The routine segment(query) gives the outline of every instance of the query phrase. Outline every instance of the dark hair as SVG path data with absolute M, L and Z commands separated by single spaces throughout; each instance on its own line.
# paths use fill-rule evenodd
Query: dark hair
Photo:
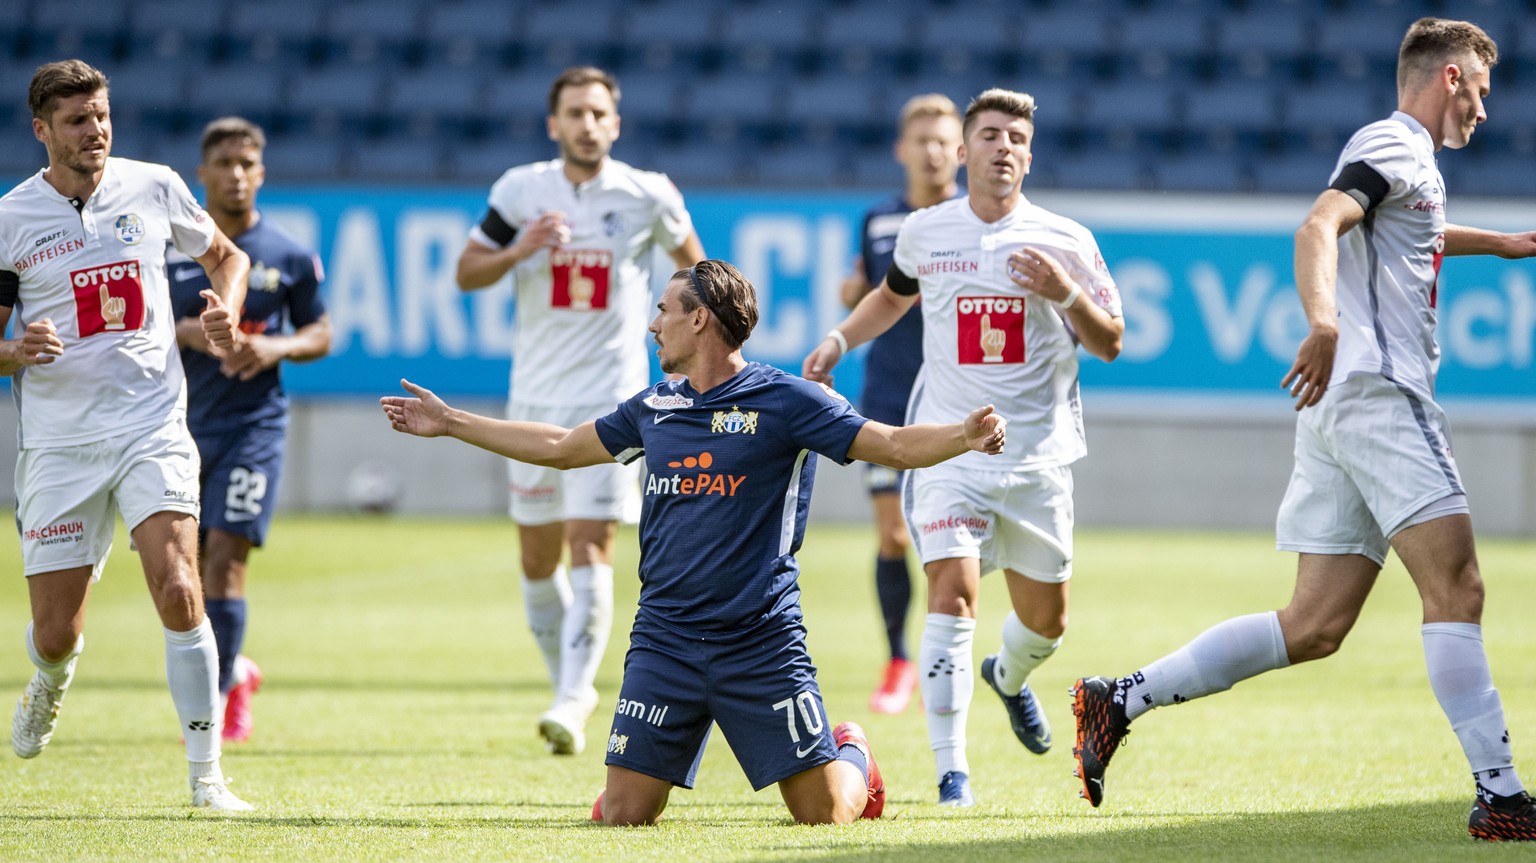
M 551 86 L 548 96 L 548 116 L 556 116 L 560 94 L 564 88 L 600 84 L 608 89 L 616 107 L 620 99 L 620 90 L 617 80 L 610 74 L 601 69 L 591 66 L 569 67 L 557 77 Z
M 108 79 L 103 73 L 81 60 L 71 59 L 45 64 L 37 68 L 29 86 L 28 97 L 29 109 L 34 117 L 49 122 L 59 100 L 66 97 L 108 90 Z
M 974 118 L 981 113 L 987 111 L 998 111 L 1026 121 L 1033 130 L 1033 116 L 1036 105 L 1034 97 L 1030 94 L 998 88 L 991 88 L 976 96 L 969 104 L 964 114 L 962 130 L 963 136 L 968 136 Z
M 1472 22 L 1425 17 L 1418 20 L 1410 26 L 1400 47 L 1397 70 L 1397 85 L 1400 90 L 1406 87 L 1410 81 L 1447 63 L 1459 63 L 1471 58 L 1479 59 L 1490 71 L 1498 62 L 1498 49 L 1492 38 L 1483 30 Z
M 759 318 L 755 288 L 737 268 L 723 260 L 705 260 L 693 267 L 678 270 L 671 279 L 686 279 L 689 287 L 678 295 L 684 312 L 690 312 L 702 306 L 708 308 L 714 317 L 716 332 L 731 349 L 739 348 L 749 337 Z
M 200 152 L 205 159 L 210 150 L 227 140 L 237 138 L 242 139 L 260 151 L 265 149 L 266 139 L 263 130 L 256 124 L 242 117 L 236 116 L 226 116 L 210 122 L 204 129 L 201 136 Z

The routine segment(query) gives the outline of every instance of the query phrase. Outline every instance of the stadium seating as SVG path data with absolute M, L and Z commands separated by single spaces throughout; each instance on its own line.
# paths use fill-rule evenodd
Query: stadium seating
M 937 90 L 962 103 L 988 85 L 1032 91 L 1041 105 L 1034 184 L 1084 187 L 1315 192 L 1349 133 L 1393 108 L 1392 73 L 1399 34 L 1421 14 L 1460 15 L 1484 24 L 1502 48 L 1489 109 L 1492 120 L 1469 149 L 1445 161 L 1459 193 L 1512 194 L 1524 188 L 1531 169 L 1499 175 L 1536 159 L 1536 0 L 884 0 L 745 0 L 722 5 L 676 0 L 148 0 L 118 5 L 91 0 L 5 0 L 0 3 L 0 84 L 14 95 L 0 115 L 16 129 L 29 119 L 17 99 L 36 64 L 80 55 L 109 72 L 118 124 L 151 152 L 180 147 L 217 113 L 243 112 L 269 127 L 271 160 L 309 179 L 482 183 L 516 160 L 554 155 L 543 122 L 548 84 L 567 65 L 591 62 L 616 71 L 623 86 L 624 135 L 616 154 L 636 164 L 674 165 L 689 183 L 884 187 L 900 180 L 888 152 L 897 108 L 911 94 Z M 37 164 L 36 154 L 21 146 L 0 154 L 0 170 L 12 176 Z

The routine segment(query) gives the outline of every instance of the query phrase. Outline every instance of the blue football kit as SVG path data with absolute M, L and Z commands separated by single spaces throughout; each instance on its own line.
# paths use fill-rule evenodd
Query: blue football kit
M 272 517 L 284 452 L 283 440 L 288 421 L 288 402 L 277 365 L 246 381 L 220 373 L 220 360 L 186 347 L 180 352 L 188 386 L 188 423 L 202 458 L 202 530 L 214 528 L 247 537 L 255 546 L 261 546 Z M 267 219 L 261 219 L 250 229 L 232 240 L 252 261 L 240 327 L 247 334 L 282 334 L 287 326 L 297 329 L 319 320 L 326 313 L 319 289 L 324 276 L 317 256 Z M 175 318 L 197 317 L 207 305 L 199 293 L 210 285 L 200 264 L 177 256 L 167 266 Z
M 872 340 L 866 359 L 864 384 L 859 404 L 859 411 L 870 419 L 892 425 L 905 425 L 909 398 L 923 360 L 923 329 L 921 303 L 917 303 L 888 330 Z M 897 233 L 913 208 L 901 195 L 872 207 L 865 215 L 861 231 L 861 257 L 865 278 L 871 286 L 878 286 L 890 269 L 893 259 Z M 900 488 L 903 473 L 884 466 L 866 465 L 866 483 L 871 493 L 894 492 Z
M 795 555 L 803 540 L 818 453 L 839 463 L 849 462 L 848 450 L 865 420 L 837 393 L 772 367 L 750 362 L 741 372 L 704 394 L 685 381 L 662 382 L 630 398 L 595 423 L 602 444 L 622 463 L 643 457 L 648 468 L 640 527 L 640 597 L 605 761 L 691 789 L 712 721 L 719 725 L 753 787 L 759 789 L 836 758 L 836 748 L 805 642 Z

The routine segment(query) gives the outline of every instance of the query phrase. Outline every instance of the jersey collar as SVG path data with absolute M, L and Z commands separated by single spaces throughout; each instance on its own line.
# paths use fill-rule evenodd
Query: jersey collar
M 1391 118 L 1402 123 L 1428 146 L 1430 152 L 1434 152 L 1434 143 L 1428 130 L 1416 119 L 1403 111 L 1393 111 Z

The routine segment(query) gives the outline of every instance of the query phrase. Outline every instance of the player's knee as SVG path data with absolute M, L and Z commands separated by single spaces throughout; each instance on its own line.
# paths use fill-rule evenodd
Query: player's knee
M 605 795 L 602 806 L 602 823 L 612 826 L 622 826 L 626 827 L 654 825 L 660 819 L 661 810 L 645 801 L 624 800 L 623 796 Z
M 1332 655 L 1340 649 L 1348 632 L 1348 628 L 1334 627 L 1316 627 L 1294 634 L 1287 632 L 1285 637 L 1288 659 L 1293 664 L 1322 659 Z
M 176 628 L 175 624 L 194 625 L 194 612 L 201 604 L 201 582 L 189 572 L 178 571 L 161 582 L 154 598 L 160 616 L 167 625 Z
M 881 531 L 879 538 L 879 556 L 886 559 L 897 559 L 904 558 L 911 546 L 910 538 L 905 528 L 900 526 L 890 529 Z
M 1485 600 L 1485 586 L 1475 565 L 1469 565 L 1461 570 L 1456 577 L 1437 584 L 1433 588 L 1422 590 L 1426 620 L 1469 622 L 1480 622 Z
M 35 623 L 33 629 L 34 644 L 39 655 L 48 662 L 57 662 L 68 656 L 74 648 L 80 635 L 68 621 L 50 624 L 43 622 Z

